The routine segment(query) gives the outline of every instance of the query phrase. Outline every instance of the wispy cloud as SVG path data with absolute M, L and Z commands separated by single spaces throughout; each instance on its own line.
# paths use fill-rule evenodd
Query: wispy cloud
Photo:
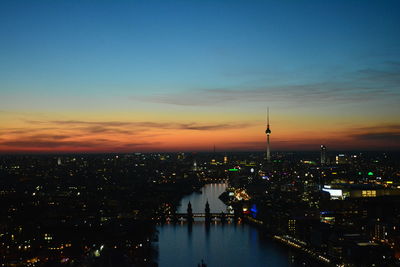
M 248 86 L 225 88 L 205 88 L 194 91 L 164 94 L 155 94 L 147 96 L 134 96 L 136 100 L 167 104 L 186 106 L 212 106 L 227 103 L 262 102 L 278 102 L 294 104 L 295 105 L 307 103 L 321 104 L 332 103 L 341 103 L 366 102 L 374 99 L 378 99 L 395 97 L 400 99 L 400 67 L 398 62 L 385 63 L 382 68 L 372 69 L 374 68 L 363 69 L 344 75 L 341 80 L 336 79 L 328 80 L 323 82 L 272 86 L 267 84 L 256 86 Z
M 33 124 L 46 124 L 55 126 L 82 127 L 81 130 L 86 130 L 90 133 L 97 133 L 114 132 L 126 134 L 133 134 L 135 129 L 140 130 L 152 128 L 161 129 L 175 129 L 186 130 L 205 131 L 229 129 L 239 129 L 251 126 L 251 123 L 218 123 L 212 124 L 190 123 L 162 122 L 164 123 L 144 121 L 140 122 L 118 121 L 88 121 L 70 120 L 36 121 L 27 120 L 26 122 Z
M 381 144 L 382 143 L 389 144 L 392 146 L 400 147 L 400 124 L 382 124 L 380 125 L 376 125 L 369 127 L 363 127 L 355 128 L 351 129 L 349 137 L 354 140 L 361 142 L 369 142 L 373 146 L 377 144 L 377 143 Z
M 379 83 L 386 86 L 393 86 L 400 89 L 400 62 L 394 61 L 385 62 L 383 67 L 378 69 L 370 68 L 366 68 L 358 71 L 359 77 L 360 79 L 371 82 L 374 84 L 378 84 Z
M 161 123 L 148 121 L 137 122 L 127 121 L 95 121 L 73 120 L 26 120 L 24 121 L 29 127 L 25 128 L 18 128 L 2 129 L 0 133 L 4 138 L 0 140 L 0 147 L 14 149 L 36 149 L 51 150 L 64 149 L 87 150 L 106 149 L 112 151 L 127 151 L 136 148 L 145 148 L 149 146 L 158 146 L 163 144 L 155 141 L 152 141 L 157 134 L 153 129 L 170 130 L 197 131 L 213 131 L 229 129 L 241 129 L 245 127 L 249 127 L 251 123 L 216 123 L 212 124 L 165 122 Z M 137 142 L 126 142 L 134 137 Z M 55 132 L 58 134 L 48 134 Z
M 377 132 L 373 133 L 366 133 L 356 134 L 352 135 L 353 138 L 357 140 L 364 141 L 381 142 L 388 143 L 396 143 L 400 145 L 400 132 Z
M 380 131 L 399 132 L 400 134 L 400 124 L 377 124 L 375 125 L 374 125 L 366 127 L 355 127 L 350 129 L 351 131 L 364 132 L 372 132 L 377 130 Z
M 56 148 L 66 147 L 77 148 L 92 148 L 100 145 L 101 144 L 97 142 L 77 141 L 54 141 L 41 139 L 39 140 L 18 140 L 4 141 L 0 142 L 1 147 L 2 146 L 7 146 L 15 148 L 51 148 L 49 149 Z
M 367 101 L 382 97 L 394 96 L 399 97 L 398 93 L 382 89 L 378 89 L 363 87 L 350 87 L 346 84 L 332 83 L 321 83 L 317 84 L 297 85 L 268 88 L 245 89 L 241 90 L 224 88 L 199 90 L 195 92 L 190 92 L 177 94 L 159 95 L 136 97 L 136 99 L 158 103 L 186 106 L 211 106 L 230 103 L 263 102 L 279 102 L 291 104 L 318 103 L 323 104 L 329 102 L 339 102 L 350 103 L 356 101 Z
M 120 143 L 113 140 L 104 139 L 88 140 L 81 141 L 63 140 L 48 140 L 45 138 L 41 138 L 36 140 L 32 139 L 28 140 L 0 140 L 0 146 L 4 147 L 8 147 L 13 150 L 29 150 L 33 149 L 50 150 L 66 149 L 74 151 L 79 151 L 83 150 L 88 151 L 128 151 L 137 148 L 143 148 L 155 146 L 159 144 L 158 142 L 154 142 Z

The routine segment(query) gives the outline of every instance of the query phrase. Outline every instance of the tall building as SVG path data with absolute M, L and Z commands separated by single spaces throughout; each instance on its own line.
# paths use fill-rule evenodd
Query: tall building
M 267 138 L 267 153 L 266 155 L 267 163 L 270 163 L 271 158 L 270 153 L 270 136 L 271 132 L 269 124 L 269 108 L 267 108 L 267 128 L 266 132 Z
M 326 156 L 326 147 L 325 145 L 321 145 L 321 152 L 320 150 L 321 155 L 320 156 L 321 166 L 326 164 L 327 163 L 326 159 L 327 161 Z
M 193 170 L 194 171 L 198 171 L 197 163 L 196 160 L 194 160 L 193 165 L 192 171 Z

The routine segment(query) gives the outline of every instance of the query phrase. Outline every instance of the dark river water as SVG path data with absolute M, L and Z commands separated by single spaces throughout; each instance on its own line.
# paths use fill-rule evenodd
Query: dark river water
M 191 227 L 187 223 L 167 224 L 158 227 L 159 235 L 159 240 L 158 245 L 159 255 L 158 262 L 159 266 L 191 266 L 196 267 L 203 259 L 207 267 L 222 266 L 304 266 L 299 258 L 294 252 L 270 239 L 265 237 L 254 227 L 249 225 L 230 223 L 222 224 L 218 222 L 213 222 L 208 228 L 201 218 L 195 221 Z M 216 212 L 227 211 L 226 205 L 219 200 L 218 196 L 225 191 L 226 184 L 207 184 L 202 189 L 202 194 L 194 193 L 183 198 L 177 212 L 180 213 L 186 212 L 188 202 L 191 202 L 194 213 L 199 212 L 204 212 L 205 204 L 208 199 L 210 206 L 211 212 Z

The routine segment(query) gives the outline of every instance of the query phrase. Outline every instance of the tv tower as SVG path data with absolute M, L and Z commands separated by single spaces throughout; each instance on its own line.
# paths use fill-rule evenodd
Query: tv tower
M 270 163 L 271 156 L 270 155 L 270 142 L 269 138 L 271 133 L 269 122 L 269 107 L 267 107 L 267 128 L 266 132 L 267 138 L 267 153 L 266 157 L 267 159 L 267 163 Z

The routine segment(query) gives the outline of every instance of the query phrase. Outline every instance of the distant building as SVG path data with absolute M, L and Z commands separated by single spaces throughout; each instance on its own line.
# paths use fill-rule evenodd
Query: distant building
M 331 199 L 342 200 L 346 198 L 367 198 L 385 196 L 400 196 L 400 188 L 388 188 L 381 185 L 363 184 L 338 184 L 334 185 L 325 185 L 322 190 L 329 193 Z
M 320 154 L 321 152 L 320 158 L 321 166 L 325 165 L 327 163 L 326 152 L 326 147 L 325 145 L 321 145 L 321 149 Z
M 336 155 L 335 159 L 335 163 L 338 165 L 343 164 L 347 164 L 348 162 L 348 157 L 344 154 L 340 154 Z
M 197 163 L 196 160 L 194 160 L 193 165 L 193 171 L 198 171 Z

